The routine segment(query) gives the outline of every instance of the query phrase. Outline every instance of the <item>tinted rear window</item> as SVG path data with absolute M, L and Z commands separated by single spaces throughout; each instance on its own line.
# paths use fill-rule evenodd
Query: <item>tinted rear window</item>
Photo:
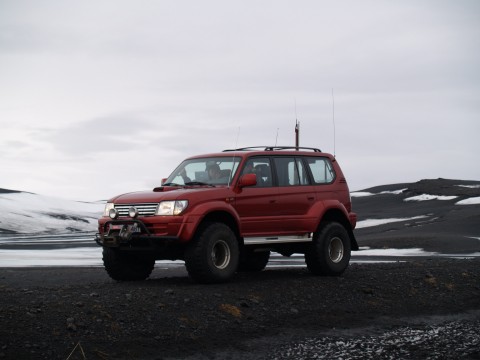
M 307 157 L 306 160 L 311 172 L 315 184 L 327 184 L 332 182 L 335 178 L 335 173 L 332 164 L 328 158 L 318 157 L 317 158 L 313 157 Z

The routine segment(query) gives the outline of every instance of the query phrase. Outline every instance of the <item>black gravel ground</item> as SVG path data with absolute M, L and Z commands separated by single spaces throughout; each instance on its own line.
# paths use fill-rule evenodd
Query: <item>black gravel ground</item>
M 480 260 L 456 260 L 436 259 L 400 263 L 351 265 L 343 277 L 314 277 L 303 268 L 264 271 L 257 274 L 238 274 L 231 283 L 207 286 L 194 283 L 186 276 L 170 277 L 157 268 L 151 279 L 143 282 L 119 283 L 109 280 L 101 268 L 25 269 L 2 269 L 0 279 L 0 358 L 13 359 L 155 359 L 185 358 L 220 359 L 315 358 L 315 354 L 327 354 L 325 347 L 332 351 L 342 351 L 344 359 L 370 354 L 381 350 L 373 348 L 380 340 L 391 344 L 380 351 L 400 359 L 405 353 L 393 351 L 392 339 L 408 342 L 400 333 L 421 329 L 432 333 L 430 316 L 446 316 L 443 327 L 459 328 L 469 320 L 475 329 L 480 319 Z M 465 337 L 455 337 L 455 348 L 464 347 L 467 358 L 479 358 L 479 334 L 465 331 Z M 422 357 L 432 349 L 431 341 L 435 342 L 441 338 L 453 338 L 452 334 L 439 332 L 437 339 L 398 347 L 408 350 L 406 358 Z M 369 354 L 365 348 L 356 348 L 349 358 L 345 342 L 371 344 Z

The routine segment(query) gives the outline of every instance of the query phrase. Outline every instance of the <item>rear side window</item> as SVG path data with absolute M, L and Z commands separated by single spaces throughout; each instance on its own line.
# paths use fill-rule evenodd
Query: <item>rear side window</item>
M 332 182 L 335 178 L 335 173 L 332 164 L 328 158 L 323 158 L 317 157 L 319 158 L 307 157 L 306 160 L 312 174 L 313 178 L 315 184 L 327 184 Z
M 274 158 L 275 166 L 277 172 L 278 186 L 289 186 L 308 185 L 309 182 L 306 170 L 300 158 L 286 157 L 280 157 Z

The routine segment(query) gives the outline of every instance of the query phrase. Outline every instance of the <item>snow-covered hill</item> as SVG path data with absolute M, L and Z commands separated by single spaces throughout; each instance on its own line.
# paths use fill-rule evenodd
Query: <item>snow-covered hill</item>
M 39 195 L 31 193 L 0 189 L 0 234 L 60 234 L 76 232 L 95 232 L 98 218 L 102 214 L 104 207 L 104 202 L 102 201 L 92 203 L 67 200 L 58 198 Z
M 359 216 L 359 221 L 357 229 L 377 227 L 383 224 L 395 222 L 403 222 L 418 218 L 425 223 L 425 218 L 442 220 L 444 224 L 450 213 L 459 214 L 460 205 L 480 205 L 480 181 L 470 181 L 439 179 L 433 180 L 424 180 L 414 183 L 408 183 L 379 186 L 351 193 L 355 210 Z M 98 217 L 102 214 L 105 202 L 83 202 L 67 200 L 30 193 L 0 188 L 0 235 L 5 234 L 65 234 L 79 232 L 96 232 Z M 473 217 L 477 215 L 475 206 L 469 212 L 473 211 Z M 478 226 L 478 221 L 472 221 L 472 226 Z M 467 228 L 463 225 L 461 229 Z

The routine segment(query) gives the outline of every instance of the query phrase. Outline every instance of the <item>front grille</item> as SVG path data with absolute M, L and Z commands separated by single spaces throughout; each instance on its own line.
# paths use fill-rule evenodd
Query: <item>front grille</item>
M 118 211 L 120 217 L 124 217 L 128 216 L 130 207 L 135 207 L 138 211 L 139 216 L 154 216 L 158 206 L 158 203 L 143 203 L 141 204 L 127 204 L 115 205 L 115 209 Z

